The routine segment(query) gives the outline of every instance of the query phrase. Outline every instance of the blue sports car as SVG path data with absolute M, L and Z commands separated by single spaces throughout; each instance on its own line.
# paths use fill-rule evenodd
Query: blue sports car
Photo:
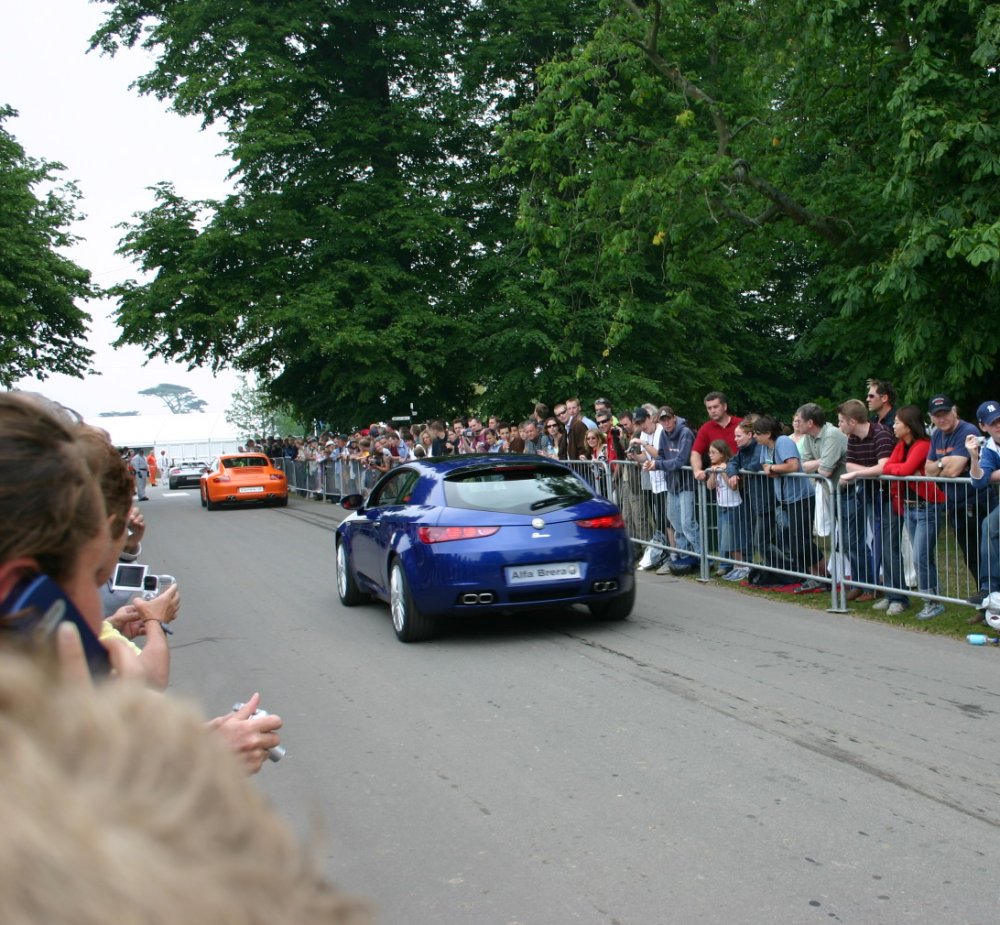
M 343 507 L 352 512 L 336 531 L 337 588 L 343 605 L 354 606 L 373 596 L 389 603 L 396 636 L 410 643 L 432 636 L 438 616 L 501 612 L 577 603 L 585 603 L 599 620 L 624 620 L 634 607 L 635 591 L 632 548 L 619 508 L 599 496 L 567 466 L 535 455 L 467 455 L 414 461 L 390 470 L 372 489 L 367 499 L 355 494 L 342 499 Z

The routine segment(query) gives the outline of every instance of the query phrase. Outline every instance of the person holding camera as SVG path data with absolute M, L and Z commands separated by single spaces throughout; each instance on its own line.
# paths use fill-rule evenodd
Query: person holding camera
M 961 419 L 956 404 L 946 395 L 940 394 L 931 398 L 928 409 L 934 426 L 924 474 L 928 477 L 949 480 L 938 483 L 946 498 L 944 512 L 946 520 L 951 525 L 968 568 L 978 586 L 980 567 L 980 541 L 983 521 L 997 504 L 997 494 L 986 486 L 977 489 L 966 482 L 971 464 L 971 456 L 966 444 L 968 436 L 978 440 L 979 433 L 973 425 Z
M 966 437 L 965 447 L 970 457 L 970 475 L 973 488 L 979 490 L 992 487 L 1000 482 L 1000 402 L 993 400 L 982 402 L 977 411 L 977 418 L 980 428 L 989 436 L 985 439 L 971 434 Z M 980 563 L 978 576 L 980 592 L 969 600 L 977 609 L 985 611 L 992 593 L 1000 591 L 1000 506 L 993 508 L 983 521 L 981 532 Z

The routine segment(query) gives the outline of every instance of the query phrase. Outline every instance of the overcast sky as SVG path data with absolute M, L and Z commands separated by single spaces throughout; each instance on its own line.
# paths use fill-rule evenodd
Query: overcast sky
M 178 117 L 153 97 L 141 97 L 128 85 L 148 68 L 149 58 L 141 51 L 123 51 L 113 58 L 94 52 L 87 54 L 88 39 L 102 19 L 102 6 L 81 0 L 23 0 L 5 4 L 0 32 L 0 102 L 9 104 L 20 113 L 4 125 L 31 156 L 65 164 L 64 178 L 76 181 L 83 195 L 80 207 L 87 217 L 72 230 L 84 240 L 66 252 L 73 261 L 90 270 L 95 283 L 103 287 L 138 275 L 137 269 L 114 253 L 122 232 L 115 226 L 154 204 L 147 188 L 162 180 L 172 181 L 181 195 L 190 198 L 219 197 L 227 191 L 228 159 L 218 157 L 224 142 L 213 132 L 201 132 L 198 120 Z M 89 346 L 97 352 L 94 363 L 103 374 L 82 380 L 64 376 L 22 381 L 17 386 L 39 391 L 76 409 L 88 419 L 104 411 L 165 412 L 160 400 L 135 394 L 163 381 L 186 386 L 209 403 L 207 411 L 225 411 L 238 381 L 235 375 L 153 361 L 143 366 L 147 356 L 138 348 L 110 349 L 120 331 L 108 316 L 114 306 L 105 300 L 83 306 L 93 318 Z

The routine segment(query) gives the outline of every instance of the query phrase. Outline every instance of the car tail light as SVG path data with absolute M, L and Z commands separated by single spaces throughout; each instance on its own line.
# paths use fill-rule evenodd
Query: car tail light
M 270 480 L 279 481 L 285 481 L 285 475 L 273 473 L 269 475 Z
M 625 525 L 623 517 L 619 512 L 618 514 L 608 515 L 596 518 L 583 519 L 576 522 L 579 527 L 590 529 L 623 529 Z
M 418 528 L 417 534 L 420 541 L 425 544 L 430 544 L 460 540 L 480 538 L 491 536 L 498 532 L 499 527 L 461 527 L 457 526 L 445 527 L 432 527 L 424 526 Z
M 231 477 L 227 475 L 213 477 L 212 481 L 216 483 L 226 483 L 231 482 Z

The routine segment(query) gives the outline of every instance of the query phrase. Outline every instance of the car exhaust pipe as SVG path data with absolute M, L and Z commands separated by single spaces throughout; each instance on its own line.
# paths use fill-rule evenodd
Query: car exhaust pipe
M 607 581 L 598 581 L 593 583 L 592 590 L 595 593 L 603 593 L 618 590 L 619 585 L 617 580 L 609 580 Z
M 490 604 L 494 602 L 494 594 L 491 592 L 469 592 L 462 594 L 460 599 L 462 604 L 467 605 L 473 605 Z

